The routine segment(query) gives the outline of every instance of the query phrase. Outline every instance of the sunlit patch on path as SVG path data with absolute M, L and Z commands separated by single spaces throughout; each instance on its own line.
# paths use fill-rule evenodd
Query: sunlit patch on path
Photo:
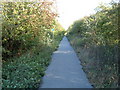
M 81 67 L 80 62 L 73 49 L 69 43 L 66 37 L 64 37 L 59 46 L 58 50 L 53 53 L 52 60 L 46 71 L 46 73 L 44 77 L 43 76 L 43 81 L 41 85 L 40 84 L 40 88 L 92 88 L 92 87 L 87 78 L 86 75 L 82 69 L 82 65 Z

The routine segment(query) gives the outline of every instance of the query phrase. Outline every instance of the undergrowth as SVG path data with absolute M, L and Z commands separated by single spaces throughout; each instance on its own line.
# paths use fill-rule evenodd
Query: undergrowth
M 108 5 L 111 5 L 109 6 L 102 4 L 98 6 L 95 13 L 89 16 L 84 17 L 76 21 L 68 28 L 68 32 L 67 36 L 68 36 L 72 46 L 73 46 L 81 61 L 83 66 L 84 71 L 86 72 L 89 79 L 95 88 L 116 88 L 120 87 L 118 85 L 118 62 L 119 45 L 120 47 L 119 41 L 120 41 L 118 37 L 119 37 L 118 32 L 119 32 L 117 20 L 119 17 L 118 13 L 116 12 L 119 10 L 119 6 L 116 2 L 112 2 Z
M 98 49 L 98 51 L 100 51 L 97 46 L 97 48 L 86 48 L 78 45 L 82 43 L 78 41 L 80 41 L 81 40 L 74 38 L 76 37 L 72 38 L 74 37 L 72 36 L 73 37 L 69 36 L 69 40 L 71 44 L 76 52 L 80 60 L 83 67 L 83 69 L 87 75 L 88 78 L 90 82 L 93 86 L 95 88 L 114 88 L 118 87 L 118 65 L 116 61 L 114 60 L 113 62 L 112 60 L 106 61 L 108 60 L 104 61 L 105 58 L 97 60 L 96 61 L 95 55 L 96 55 L 94 51 L 92 50 Z
M 52 44 L 48 46 L 44 46 L 42 50 L 38 48 L 40 48 L 41 47 L 36 47 L 33 51 L 33 49 L 26 51 L 28 52 L 19 57 L 15 57 L 8 60 L 10 61 L 3 61 L 2 72 L 2 80 L 3 84 L 2 87 L 5 88 L 38 88 L 40 84 L 41 80 L 41 79 L 44 75 L 45 73 L 43 72 L 47 69 L 46 68 L 49 64 L 51 60 L 51 56 L 54 50 L 55 51 L 57 48 L 59 43 L 63 36 L 64 35 L 59 36 L 59 34 L 54 40 Z

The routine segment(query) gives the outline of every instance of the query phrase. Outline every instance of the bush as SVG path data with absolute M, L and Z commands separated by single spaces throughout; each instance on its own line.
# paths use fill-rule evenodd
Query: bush
M 40 2 L 41 3 L 27 2 L 6 2 L 2 3 L 3 7 L 3 11 L 2 36 L 2 60 L 3 64 L 2 71 L 2 80 L 3 84 L 2 87 L 5 88 L 38 88 L 41 81 L 41 79 L 44 75 L 44 71 L 45 71 L 47 66 L 48 66 L 51 59 L 51 55 L 53 52 L 58 46 L 65 32 L 61 25 L 60 25 L 56 19 L 57 15 L 53 7 L 55 3 L 48 0 L 44 0 L 46 1 L 39 0 Z M 50 30 L 54 28 L 55 30 L 53 31 Z M 54 34 L 54 39 L 53 36 L 53 32 Z
M 106 6 L 102 5 L 97 7 L 97 11 L 96 14 L 94 14 L 88 17 L 84 17 L 83 19 L 78 20 L 71 25 L 68 30 L 68 34 L 67 35 L 70 41 L 76 52 L 78 52 L 78 56 L 79 56 L 82 63 L 84 67 L 83 68 L 87 73 L 91 83 L 97 88 L 106 88 L 111 87 L 113 88 L 118 87 L 118 70 L 117 72 L 118 64 L 118 49 L 119 43 L 117 27 L 118 27 L 118 24 L 116 23 L 118 18 L 119 18 L 117 14 L 118 5 L 115 4 L 117 3 L 114 3 L 110 5 L 112 6 Z M 97 78 L 97 82 L 96 80 Z

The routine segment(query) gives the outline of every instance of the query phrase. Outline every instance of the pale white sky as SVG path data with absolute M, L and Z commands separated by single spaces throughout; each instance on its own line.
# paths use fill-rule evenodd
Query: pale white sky
M 60 18 L 59 16 L 58 20 L 65 29 L 67 29 L 74 21 L 79 19 L 85 16 L 87 16 L 93 13 L 94 13 L 94 9 L 99 5 L 99 3 L 103 2 L 104 3 L 110 3 L 111 0 L 56 0 L 57 4 L 58 11 Z

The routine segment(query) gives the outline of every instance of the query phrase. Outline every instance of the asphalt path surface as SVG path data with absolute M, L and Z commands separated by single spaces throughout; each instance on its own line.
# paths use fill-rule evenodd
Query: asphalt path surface
M 85 73 L 84 72 L 82 68 L 81 63 L 72 47 L 71 46 L 67 38 L 65 37 L 64 37 L 61 42 L 57 51 L 54 52 L 52 56 L 52 60 L 45 73 L 45 75 L 42 80 L 42 84 L 41 84 L 39 89 L 42 88 L 92 88 L 92 87 L 87 78 Z

